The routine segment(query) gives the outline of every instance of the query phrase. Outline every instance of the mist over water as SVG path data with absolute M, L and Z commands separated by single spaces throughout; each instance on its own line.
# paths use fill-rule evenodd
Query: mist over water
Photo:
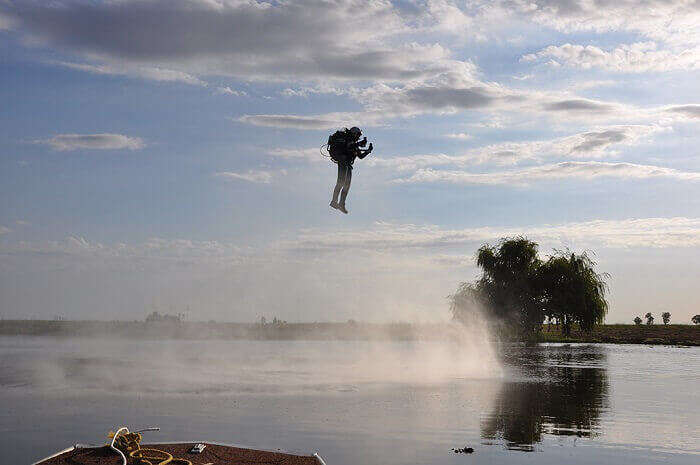
M 29 463 L 76 442 L 102 442 L 107 431 L 123 423 L 135 428 L 158 424 L 163 430 L 146 437 L 150 442 L 200 439 L 301 452 L 319 451 L 329 465 L 382 464 L 463 464 L 472 459 L 485 463 L 556 465 L 601 463 L 618 464 L 695 464 L 700 453 L 700 400 L 697 388 L 700 358 L 697 348 L 596 345 L 491 346 L 465 330 L 442 341 L 226 341 L 57 339 L 48 337 L 0 337 L 0 445 L 10 463 Z M 473 458 L 452 453 L 451 447 L 475 447 Z
M 36 389 L 58 392 L 100 391 L 110 393 L 179 394 L 292 393 L 307 391 L 334 391 L 357 390 L 360 385 L 390 383 L 436 383 L 459 379 L 499 378 L 503 372 L 493 343 L 486 332 L 456 327 L 437 340 L 395 341 L 242 341 L 200 340 L 194 341 L 156 340 L 14 338 L 11 343 L 4 339 L 0 348 L 5 354 L 0 380 L 0 387 Z

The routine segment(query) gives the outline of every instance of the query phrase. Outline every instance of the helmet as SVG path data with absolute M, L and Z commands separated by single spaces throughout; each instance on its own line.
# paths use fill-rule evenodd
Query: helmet
M 359 137 L 362 133 L 362 131 L 357 127 L 353 127 L 351 128 L 350 128 L 349 132 L 354 134 L 355 135 Z

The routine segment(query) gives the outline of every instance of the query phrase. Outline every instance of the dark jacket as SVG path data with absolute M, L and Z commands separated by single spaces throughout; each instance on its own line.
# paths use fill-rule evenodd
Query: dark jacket
M 366 137 L 361 140 L 354 141 L 347 144 L 345 154 L 345 163 L 352 165 L 356 158 L 363 159 L 372 151 L 373 147 L 371 143 L 368 149 L 363 149 L 367 142 Z

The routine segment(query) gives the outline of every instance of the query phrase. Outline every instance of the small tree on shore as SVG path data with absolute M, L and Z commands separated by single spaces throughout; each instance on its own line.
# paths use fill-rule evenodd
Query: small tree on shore
M 641 325 L 643 321 L 638 315 L 637 317 L 635 317 L 633 321 L 634 321 L 635 325 Z
M 646 324 L 649 325 L 653 325 L 654 319 L 653 314 L 652 316 L 651 312 L 649 312 L 645 315 L 646 321 L 647 319 Z
M 671 315 L 670 312 L 663 312 L 662 314 L 662 318 L 664 325 L 668 325 L 669 324 Z
M 698 315 L 694 315 L 691 319 L 691 321 L 692 323 L 697 325 L 700 324 L 700 314 Z

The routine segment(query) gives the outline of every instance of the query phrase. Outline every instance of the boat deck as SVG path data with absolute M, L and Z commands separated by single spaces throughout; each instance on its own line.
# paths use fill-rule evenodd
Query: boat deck
M 142 444 L 141 448 L 155 448 L 169 453 L 175 458 L 187 459 L 195 465 L 323 465 L 322 461 L 315 455 L 303 456 L 281 452 L 265 451 L 213 444 L 204 442 L 207 446 L 201 454 L 188 453 L 195 443 L 155 444 Z M 122 459 L 112 450 L 108 446 L 97 448 L 83 448 L 73 449 L 37 463 L 36 465 L 122 465 Z

